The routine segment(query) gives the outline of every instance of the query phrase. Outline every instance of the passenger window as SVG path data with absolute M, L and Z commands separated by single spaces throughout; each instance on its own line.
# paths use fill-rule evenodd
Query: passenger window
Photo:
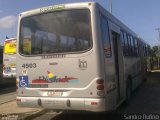
M 123 55 L 125 55 L 125 42 L 124 35 L 124 31 L 121 31 L 121 43 L 123 51 Z
M 137 39 L 137 43 L 138 51 L 138 56 L 140 56 L 140 52 L 141 46 L 140 47 L 141 44 L 139 40 L 140 39 Z
M 124 32 L 124 41 L 125 45 L 123 46 L 125 46 L 124 51 L 125 56 L 128 56 L 129 54 L 128 48 L 129 49 L 128 45 L 128 41 L 126 32 Z
M 127 35 L 128 39 L 127 38 L 128 46 L 128 53 L 130 57 L 132 55 L 132 51 L 131 44 L 130 35 Z
M 134 47 L 134 43 L 133 38 L 134 37 L 130 36 L 131 46 L 131 55 L 132 57 L 135 56 L 135 53 L 134 50 L 135 52 Z
M 137 39 L 134 39 L 135 51 L 135 55 L 137 58 L 138 54 L 138 48 Z
M 125 32 L 122 31 L 120 32 L 121 40 L 121 44 L 124 49 L 125 42 L 124 44 L 124 41 L 123 33 Z
M 106 58 L 107 57 L 111 57 L 112 55 L 111 46 L 109 36 L 109 30 L 108 23 L 107 19 L 103 16 L 101 15 L 100 19 L 101 17 L 101 32 L 103 45 Z

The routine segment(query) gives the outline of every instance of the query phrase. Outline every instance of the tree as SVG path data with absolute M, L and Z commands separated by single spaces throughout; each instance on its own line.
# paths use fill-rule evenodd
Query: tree
M 153 69 L 158 66 L 159 68 L 159 64 L 158 61 L 160 60 L 158 60 L 160 57 L 160 55 L 159 46 L 153 46 L 151 49 L 151 68 Z M 156 66 L 155 67 L 155 65 L 156 65 Z
M 159 50 L 158 51 L 158 46 L 153 46 L 151 49 L 151 54 L 153 57 L 157 57 L 157 54 Z

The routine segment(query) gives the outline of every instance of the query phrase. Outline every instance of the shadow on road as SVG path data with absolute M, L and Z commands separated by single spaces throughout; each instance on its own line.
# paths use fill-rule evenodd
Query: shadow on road
M 122 114 L 108 113 L 98 113 L 82 112 L 65 112 L 63 113 L 58 115 L 51 119 L 52 120 L 111 120 L 124 119 L 124 116 Z
M 147 81 L 142 83 L 137 89 L 133 92 L 131 101 L 129 105 L 127 106 L 123 106 L 123 105 L 118 108 L 118 112 L 123 113 L 132 113 L 149 114 L 159 114 L 160 112 L 160 72 L 150 72 L 147 78 Z

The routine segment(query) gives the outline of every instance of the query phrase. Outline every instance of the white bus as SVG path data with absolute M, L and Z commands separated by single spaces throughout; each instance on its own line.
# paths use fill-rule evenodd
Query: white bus
M 82 110 L 99 112 L 97 111 L 107 111 L 116 109 L 123 101 L 130 99 L 131 93 L 142 81 L 146 74 L 146 60 L 148 53 L 148 45 L 126 26 L 97 3 L 93 2 L 86 2 L 82 3 L 76 3 L 50 6 L 37 9 L 22 13 L 19 16 L 19 25 L 17 51 L 17 88 L 18 86 L 16 102 L 19 106 L 36 107 L 58 110 Z M 26 40 L 27 37 L 31 38 Z
M 15 78 L 16 76 L 16 38 L 9 38 L 7 39 L 6 39 L 4 43 L 3 58 L 3 77 L 6 78 Z

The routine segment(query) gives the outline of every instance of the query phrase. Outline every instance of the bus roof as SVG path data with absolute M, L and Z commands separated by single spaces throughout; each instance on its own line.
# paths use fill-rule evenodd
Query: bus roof
M 38 11 L 42 10 L 46 10 L 46 12 L 50 12 L 56 10 L 58 10 L 68 8 L 76 8 L 78 6 L 87 6 L 90 4 L 88 3 L 94 4 L 98 4 L 96 2 L 76 2 L 74 3 L 66 3 L 62 4 L 64 3 L 60 4 L 55 4 L 54 6 L 54 4 L 49 6 L 43 7 L 38 8 L 30 10 L 20 13 L 20 16 L 26 14 L 24 15 L 28 15 L 34 13 L 38 13 Z M 50 9 L 51 11 L 49 11 Z

